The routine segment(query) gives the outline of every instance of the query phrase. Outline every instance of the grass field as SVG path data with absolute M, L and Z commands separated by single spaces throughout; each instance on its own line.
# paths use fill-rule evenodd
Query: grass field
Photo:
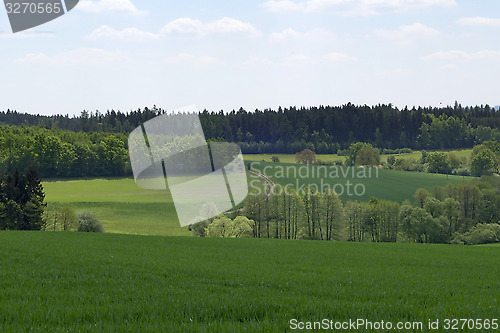
M 450 318 L 491 319 L 500 317 L 498 268 L 500 264 L 499 248 L 482 246 L 473 247 L 441 245 L 352 243 L 251 239 L 204 239 L 188 237 L 169 237 L 51 232 L 0 232 L 0 290 L 0 332 L 42 331 L 47 332 L 128 332 L 151 331 L 174 332 L 289 332 L 289 321 L 293 318 L 303 321 L 365 319 L 372 321 L 423 321 Z
M 292 164 L 265 162 L 252 162 L 252 168 L 261 172 L 283 187 L 290 183 L 295 188 L 299 188 L 304 184 L 316 184 L 320 187 L 327 186 L 334 188 L 344 202 L 350 200 L 367 201 L 373 196 L 381 199 L 402 202 L 406 200 L 413 200 L 413 195 L 417 189 L 421 187 L 431 191 L 438 185 L 443 186 L 449 183 L 455 184 L 473 179 L 472 177 L 467 177 L 425 173 L 390 170 L 371 168 L 348 168 L 325 166 L 309 166 Z M 351 195 L 349 195 L 347 181 L 351 184 Z M 355 187 L 358 186 L 357 194 L 361 194 L 364 187 L 363 195 L 356 195 Z M 338 178 L 332 177 L 338 175 Z
M 122 179 L 109 179 L 58 181 L 43 182 L 46 193 L 46 201 L 51 204 L 73 207 L 78 214 L 85 211 L 95 214 L 103 223 L 106 232 L 136 234 L 161 235 L 179 236 L 183 235 L 187 236 L 191 234 L 187 228 L 180 228 L 172 198 L 168 192 L 155 190 L 145 190 L 138 187 L 132 179 L 126 178 Z
M 103 223 L 106 232 L 149 235 L 180 236 L 187 236 L 192 235 L 187 228 L 180 228 L 172 198 L 168 191 L 145 190 L 138 187 L 132 178 L 115 179 L 76 180 L 64 181 L 48 181 L 43 183 L 46 193 L 46 201 L 50 204 L 73 207 L 78 214 L 85 211 L 95 214 Z M 469 178 L 433 174 L 387 170 L 378 170 L 378 179 L 373 168 L 372 178 L 362 179 L 356 176 L 364 169 L 356 169 L 354 178 L 350 172 L 346 178 L 336 179 L 326 177 L 323 182 L 332 186 L 340 182 L 346 192 L 340 197 L 345 201 L 350 200 L 367 201 L 373 196 L 383 199 L 401 202 L 405 200 L 411 199 L 416 189 L 421 187 L 431 190 L 436 186 L 465 181 Z M 296 177 L 291 169 L 308 168 L 294 164 L 259 162 L 254 162 L 251 167 L 262 172 L 281 185 L 291 184 L 299 187 L 306 183 L 320 185 L 324 174 L 309 175 L 305 177 Z M 346 184 L 347 180 L 353 184 L 352 191 L 357 184 L 362 184 L 366 192 L 360 196 L 349 196 Z M 250 191 L 263 186 L 263 179 L 249 176 Z M 279 178 L 277 172 L 280 167 L 290 171 L 285 177 Z M 341 195 L 338 186 L 335 190 Z M 320 168 L 311 166 L 310 170 Z
M 277 156 L 281 162 L 286 163 L 296 163 L 295 156 L 294 154 L 247 154 L 243 157 L 248 161 L 265 161 L 270 162 L 272 156 Z M 400 154 L 380 154 L 380 160 L 382 163 L 386 162 L 389 156 L 394 156 L 397 158 L 417 160 L 421 159 L 421 151 L 413 151 L 412 153 Z M 327 155 L 317 154 L 317 159 L 324 162 L 332 162 L 339 161 L 343 162 L 346 157 L 335 154 L 331 154 Z M 469 159 L 472 153 L 472 149 L 465 149 L 461 150 L 456 150 L 442 151 L 448 153 L 453 153 L 460 159 L 462 158 Z

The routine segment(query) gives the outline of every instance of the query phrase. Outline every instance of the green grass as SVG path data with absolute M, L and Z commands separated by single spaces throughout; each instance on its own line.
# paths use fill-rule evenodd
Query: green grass
M 295 188 L 300 188 L 305 184 L 315 184 L 320 187 L 327 186 L 335 189 L 343 201 L 354 200 L 367 201 L 373 196 L 381 199 L 402 202 L 406 200 L 413 200 L 413 195 L 417 189 L 421 187 L 431 191 L 437 186 L 444 186 L 449 183 L 455 184 L 473 179 L 472 177 L 467 177 L 425 173 L 369 168 L 354 168 L 354 177 L 352 173 L 353 168 L 349 168 L 326 166 L 309 166 L 292 164 L 265 162 L 252 162 L 252 168 L 266 174 L 275 182 L 283 187 L 290 183 Z M 361 194 L 364 187 L 364 194 L 360 196 L 355 195 L 355 186 L 359 186 L 357 194 Z M 348 181 L 351 185 L 351 195 L 348 194 Z M 257 191 L 258 183 L 251 187 Z M 342 170 L 349 170 L 346 175 L 342 174 Z M 341 184 L 335 188 L 335 184 Z M 343 188 L 344 194 L 340 193 Z M 334 170 L 339 170 L 336 174 Z M 337 174 L 339 178 L 334 178 Z M 251 180 L 255 181 L 255 176 Z
M 117 233 L 172 236 L 187 236 L 192 235 L 186 227 L 180 228 L 172 198 L 168 191 L 148 190 L 142 189 L 137 186 L 132 178 L 115 179 L 76 180 L 64 181 L 48 181 L 43 183 L 46 194 L 46 202 L 60 206 L 68 206 L 74 208 L 77 213 L 88 212 L 95 214 L 103 223 L 106 232 Z M 410 199 L 419 186 L 432 191 L 435 186 L 461 182 L 470 179 L 456 176 L 386 170 L 379 170 L 378 179 L 373 168 L 372 178 L 368 179 L 353 178 L 351 172 L 346 178 L 334 179 L 324 179 L 324 183 L 333 187 L 336 183 L 342 183 L 347 193 L 346 181 L 350 181 L 352 185 L 351 190 L 358 184 L 365 186 L 366 192 L 361 196 L 350 196 L 345 193 L 341 197 L 344 201 L 351 200 L 367 201 L 373 196 L 383 199 L 401 202 Z M 253 162 L 252 167 L 265 173 L 278 183 L 284 186 L 289 183 L 297 187 L 296 179 L 291 171 L 288 177 L 278 178 L 276 173 L 279 168 L 307 168 L 296 164 L 260 162 Z M 299 188 L 303 184 L 321 184 L 322 174 L 299 179 Z M 262 179 L 249 176 L 250 191 L 263 187 Z M 310 170 L 321 168 L 332 168 L 311 166 Z M 355 169 L 357 175 L 362 169 Z
M 167 191 L 147 190 L 139 188 L 131 178 L 103 180 L 105 179 L 88 180 L 56 181 L 43 182 L 46 195 L 46 201 L 50 204 L 55 204 L 61 206 L 68 206 L 74 208 L 77 213 L 88 212 L 95 214 L 103 223 L 106 232 L 119 233 L 155 235 L 186 236 L 191 234 L 187 228 L 180 228 L 172 198 Z
M 244 154 L 244 159 L 248 161 L 265 161 L 270 162 L 272 156 L 277 156 L 281 162 L 286 163 L 296 163 L 295 156 L 294 154 Z M 400 154 L 381 154 L 380 159 L 382 163 L 386 162 L 389 156 L 395 156 L 396 158 L 400 158 L 408 160 L 419 160 L 421 157 L 421 151 L 413 151 L 412 153 Z M 336 154 L 329 154 L 325 155 L 321 154 L 317 154 L 317 159 L 321 161 L 326 162 L 345 161 L 345 156 L 340 156 Z M 460 150 L 444 150 L 441 152 L 453 153 L 460 159 L 462 158 L 469 159 L 472 153 L 472 149 L 462 149 Z
M 295 154 L 245 154 L 243 158 L 247 161 L 265 161 L 270 162 L 272 156 L 277 156 L 282 163 L 296 163 Z M 345 159 L 345 156 L 339 156 L 336 154 L 329 154 L 327 155 L 317 154 L 317 159 L 325 162 L 342 161 L 342 163 Z
M 498 278 L 500 255 L 498 247 L 324 242 L 251 239 L 203 239 L 188 237 L 171 237 L 41 232 L 0 232 L 0 332 L 40 331 L 45 332 L 138 332 L 142 331 L 175 332 L 289 332 L 289 319 L 296 318 L 303 321 L 329 319 L 342 321 L 363 318 L 373 321 L 424 321 L 449 318 L 499 319 L 500 282 Z

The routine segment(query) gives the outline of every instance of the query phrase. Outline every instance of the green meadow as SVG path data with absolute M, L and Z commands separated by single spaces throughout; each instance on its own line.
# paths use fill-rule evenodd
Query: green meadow
M 106 232 L 115 233 L 173 236 L 187 236 L 192 235 L 187 228 L 180 228 L 172 198 L 168 191 L 140 189 L 131 178 L 119 178 L 117 179 L 68 180 L 59 180 L 47 181 L 43 183 L 46 193 L 46 202 L 52 205 L 72 207 L 77 213 L 90 212 L 94 214 L 103 222 Z M 261 172 L 283 187 L 289 184 L 296 189 L 306 184 L 326 185 L 335 189 L 344 202 L 350 200 L 367 201 L 373 196 L 381 199 L 397 201 L 411 200 L 416 189 L 422 187 L 431 191 L 438 185 L 444 186 L 448 183 L 457 183 L 469 180 L 470 177 L 453 176 L 379 169 L 346 168 L 325 166 L 308 166 L 294 164 L 263 162 L 252 162 L 252 169 Z M 264 183 L 262 179 L 249 173 L 249 191 L 254 193 L 263 189 Z M 330 177 L 335 170 L 338 178 Z M 347 182 L 351 184 L 349 190 Z
M 280 162 L 287 163 L 296 163 L 295 154 L 247 154 L 243 157 L 248 161 L 265 161 L 270 162 L 273 155 L 279 158 Z M 392 156 L 408 160 L 419 160 L 421 157 L 421 151 L 414 151 L 410 153 L 398 154 L 380 154 L 380 160 L 382 163 L 386 162 L 388 157 Z M 344 162 L 346 157 L 335 154 L 317 154 L 317 160 L 324 162 Z M 442 152 L 451 153 L 455 154 L 459 159 L 469 159 L 472 153 L 472 149 L 461 149 L 459 150 L 441 150 Z
M 452 318 L 489 319 L 499 318 L 500 282 L 498 278 L 500 259 L 499 247 L 402 244 L 325 242 L 254 239 L 229 239 L 72 233 L 64 232 L 0 232 L 0 251 L 9 255 L 0 256 L 0 287 L 2 291 L 0 302 L 0 331 L 5 332 L 139 332 L 144 331 L 183 332 L 290 332 L 290 320 L 317 321 L 324 319 L 339 321 L 362 319 L 396 323 L 400 321 L 423 322 L 425 326 L 429 320 Z M 445 332 L 442 328 L 432 332 Z
M 85 211 L 95 214 L 103 223 L 106 232 L 117 233 L 158 235 L 187 236 L 191 234 L 186 228 L 180 228 L 172 198 L 167 191 L 155 190 L 147 190 L 139 188 L 131 178 L 116 179 L 73 180 L 69 181 L 49 181 L 43 183 L 46 194 L 46 201 L 50 204 L 72 207 L 78 214 Z
M 449 183 L 455 184 L 473 179 L 473 177 L 467 177 L 437 174 L 380 169 L 376 168 L 348 168 L 332 166 L 311 166 L 292 164 L 255 161 L 250 163 L 253 169 L 265 174 L 283 189 L 288 185 L 295 188 L 301 188 L 308 184 L 315 184 L 320 187 L 329 187 L 335 190 L 344 202 L 349 200 L 368 201 L 372 196 L 381 199 L 402 202 L 406 200 L 413 200 L 413 195 L 419 187 L 432 191 L 437 186 L 445 186 Z M 258 191 L 258 182 L 254 186 L 250 183 L 253 190 Z M 255 181 L 256 177 L 252 176 L 251 182 Z

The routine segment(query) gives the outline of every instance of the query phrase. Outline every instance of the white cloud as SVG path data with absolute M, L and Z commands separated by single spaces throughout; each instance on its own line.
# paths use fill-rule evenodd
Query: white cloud
M 338 14 L 349 15 L 374 15 L 386 12 L 394 12 L 436 6 L 450 7 L 456 5 L 456 0 L 312 0 L 302 1 L 280 0 L 268 0 L 261 5 L 269 11 L 276 12 L 291 11 L 314 12 L 330 11 Z
M 500 18 L 496 18 L 476 17 L 470 17 L 466 18 L 462 18 L 457 21 L 458 23 L 462 25 L 475 26 L 483 26 L 496 27 L 500 27 Z
M 406 40 L 415 38 L 428 37 L 440 35 L 440 32 L 425 25 L 420 23 L 416 23 L 411 25 L 402 25 L 399 29 L 395 30 L 378 29 L 374 31 L 374 35 L 384 38 L 388 39 L 399 40 Z
M 298 32 L 291 28 L 282 30 L 281 32 L 271 34 L 270 37 L 271 42 L 279 43 L 283 43 L 292 40 L 301 40 L 319 42 L 330 42 L 336 40 L 336 35 L 329 30 L 320 28 L 311 30 L 306 32 Z
M 208 66 L 215 66 L 224 64 L 224 62 L 217 58 L 209 56 L 198 56 L 191 54 L 186 53 L 182 53 L 175 56 L 165 59 L 166 64 L 174 64 L 172 65 L 182 64 L 192 66 L 199 66 L 203 67 Z
M 287 66 L 292 66 L 315 65 L 323 65 L 337 63 L 346 62 L 350 62 L 356 60 L 356 58 L 352 56 L 346 54 L 340 53 L 330 53 L 320 56 L 310 56 L 299 54 L 287 57 L 284 59 L 283 64 Z
M 161 29 L 160 33 L 163 34 L 202 34 L 204 26 L 202 22 L 198 20 L 189 18 L 179 18 L 170 22 Z
M 253 25 L 233 18 L 226 17 L 209 23 L 204 23 L 198 20 L 190 18 L 179 18 L 170 22 L 160 30 L 160 34 L 164 35 L 181 34 L 204 35 L 212 33 L 236 33 L 256 36 L 262 34 Z
M 76 8 L 82 11 L 95 13 L 108 12 L 120 12 L 132 14 L 137 15 L 146 13 L 146 11 L 142 11 L 137 9 L 130 0 L 100 0 L 96 1 L 86 0 L 82 0 Z
M 486 50 L 470 53 L 464 51 L 458 50 L 452 50 L 448 51 L 442 51 L 431 54 L 425 57 L 424 59 L 431 60 L 450 60 L 461 59 L 468 60 L 485 59 L 489 58 L 496 59 L 500 60 L 500 51 Z
M 24 64 L 35 63 L 33 64 L 52 65 L 104 65 L 130 62 L 130 58 L 120 52 L 111 51 L 93 48 L 82 48 L 74 50 L 59 53 L 52 56 L 49 56 L 43 53 L 30 53 L 21 58 L 17 59 L 16 62 Z
M 106 25 L 104 25 L 92 31 L 89 35 L 85 36 L 85 39 L 91 40 L 106 39 L 110 39 L 124 41 L 133 42 L 137 42 L 149 40 L 155 40 L 159 38 L 158 35 L 150 32 L 146 32 L 136 28 L 126 28 L 122 30 L 117 30 L 113 28 Z
M 219 33 L 240 33 L 252 35 L 256 35 L 260 33 L 254 26 L 249 23 L 246 23 L 229 17 L 225 17 L 221 19 L 207 24 L 206 23 L 206 28 L 208 32 Z

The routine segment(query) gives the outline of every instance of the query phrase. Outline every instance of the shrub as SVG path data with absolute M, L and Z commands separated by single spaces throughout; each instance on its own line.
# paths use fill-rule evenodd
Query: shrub
M 300 164 L 318 164 L 317 162 L 316 153 L 313 151 L 309 149 L 305 149 L 295 154 L 295 158 L 297 163 Z
M 457 244 L 465 244 L 472 245 L 493 243 L 500 242 L 500 224 L 478 224 L 472 228 L 464 234 L 455 234 L 454 238 L 452 243 Z
M 271 161 L 275 163 L 279 163 L 280 161 L 279 157 L 275 155 L 271 156 Z
M 205 220 L 191 225 L 190 224 L 189 229 L 193 234 L 194 236 L 199 237 L 206 237 L 206 228 L 209 226 L 210 222 L 209 220 Z
M 104 231 L 102 223 L 99 221 L 95 215 L 88 213 L 81 213 L 83 214 L 79 214 L 78 219 L 79 217 L 77 231 L 80 232 L 102 232 Z
M 399 152 L 397 153 L 406 154 L 411 153 L 414 151 L 410 148 L 403 148 L 396 150 Z
M 78 222 L 78 217 L 75 211 L 70 207 L 61 207 L 54 205 L 49 205 L 45 210 L 42 216 L 43 224 L 42 230 L 49 231 L 54 231 L 58 230 L 65 231 L 73 230 L 77 226 Z
M 251 220 L 244 216 L 239 216 L 232 220 L 224 216 L 215 219 L 212 223 L 210 223 L 206 229 L 206 235 L 209 237 L 232 237 L 237 238 L 252 237 L 252 226 L 255 221 Z
M 455 175 L 464 176 L 471 176 L 471 171 L 469 169 L 465 168 L 459 168 L 453 171 L 454 176 Z

